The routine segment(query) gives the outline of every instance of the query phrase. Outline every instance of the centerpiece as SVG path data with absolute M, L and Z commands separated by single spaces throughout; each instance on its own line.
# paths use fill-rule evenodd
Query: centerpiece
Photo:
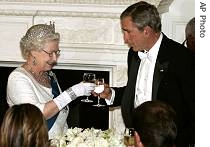
M 115 130 L 111 129 L 105 130 L 103 131 L 99 129 L 89 128 L 85 129 L 79 128 L 72 128 L 68 129 L 65 135 L 60 138 L 60 147 L 125 147 L 124 143 L 123 142 L 123 135 L 116 132 Z

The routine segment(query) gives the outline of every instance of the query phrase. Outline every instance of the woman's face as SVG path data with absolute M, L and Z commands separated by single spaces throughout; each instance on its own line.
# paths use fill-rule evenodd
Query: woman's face
M 38 65 L 36 65 L 40 72 L 41 71 L 48 71 L 52 69 L 54 65 L 58 64 L 57 63 L 57 60 L 60 54 L 59 49 L 59 42 L 57 41 L 49 41 L 47 42 L 46 42 L 43 48 L 43 50 L 39 51 L 35 51 L 33 55 L 35 57 L 37 64 Z

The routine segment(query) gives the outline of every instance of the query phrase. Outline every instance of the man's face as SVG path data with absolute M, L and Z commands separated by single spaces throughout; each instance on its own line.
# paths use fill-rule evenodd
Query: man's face
M 144 32 L 144 30 L 142 31 L 140 31 L 137 27 L 135 23 L 133 23 L 131 17 L 128 16 L 128 17 L 123 18 L 121 21 L 121 28 L 123 33 L 124 41 L 124 42 L 129 45 L 128 46 L 133 48 L 134 51 L 141 51 L 145 49 L 146 49 L 146 40 Z

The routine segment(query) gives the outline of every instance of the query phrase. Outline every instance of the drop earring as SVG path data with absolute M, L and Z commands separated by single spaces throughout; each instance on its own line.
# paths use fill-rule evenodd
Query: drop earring
M 37 64 L 36 59 L 37 58 L 33 57 L 33 66 L 36 66 Z

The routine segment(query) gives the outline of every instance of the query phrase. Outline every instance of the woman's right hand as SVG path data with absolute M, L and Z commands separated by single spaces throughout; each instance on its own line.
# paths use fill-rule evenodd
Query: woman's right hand
M 82 96 L 89 96 L 93 90 L 94 90 L 96 85 L 93 83 L 86 83 L 83 82 L 76 84 L 66 90 L 61 94 L 52 100 L 54 101 L 54 102 L 57 106 L 59 110 L 63 109 L 66 105 L 77 98 L 77 97 Z
M 96 85 L 93 83 L 81 82 L 77 84 L 72 86 L 73 87 L 71 87 L 73 91 L 77 97 L 82 96 L 89 96 L 93 90 L 94 90 Z

